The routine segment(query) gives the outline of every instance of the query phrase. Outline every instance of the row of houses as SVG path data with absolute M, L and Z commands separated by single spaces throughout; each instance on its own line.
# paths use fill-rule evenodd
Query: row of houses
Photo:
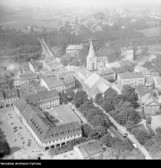
M 14 109 L 16 113 L 19 118 L 31 133 L 33 137 L 39 145 L 40 146 L 42 150 L 47 150 L 50 148 L 55 148 L 59 146 L 64 145 L 70 141 L 78 138 L 82 137 L 82 133 L 81 128 L 78 122 L 75 122 L 58 125 L 55 125 L 48 120 L 46 116 L 41 109 L 36 106 L 32 104 L 26 103 L 28 102 L 24 99 L 20 99 L 15 102 L 14 103 Z

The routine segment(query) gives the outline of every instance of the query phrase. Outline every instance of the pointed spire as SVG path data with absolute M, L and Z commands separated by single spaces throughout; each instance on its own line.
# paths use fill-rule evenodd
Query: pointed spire
M 88 56 L 88 58 L 91 57 L 95 57 L 95 54 L 93 44 L 91 39 L 89 42 L 90 44 Z

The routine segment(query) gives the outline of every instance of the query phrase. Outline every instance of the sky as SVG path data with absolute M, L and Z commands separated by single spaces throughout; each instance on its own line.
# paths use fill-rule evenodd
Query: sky
M 117 5 L 119 4 L 123 4 L 127 3 L 131 5 L 142 4 L 155 4 L 159 2 L 161 2 L 161 0 L 0 0 L 0 4 L 6 4 L 6 5 L 15 7 L 15 6 L 19 7 L 20 6 L 33 6 L 31 7 L 40 6 L 58 6 L 56 5 L 63 6 L 72 5 L 81 6 L 83 4 L 84 6 L 97 5 L 104 5 L 106 2 L 107 6 L 109 4 Z

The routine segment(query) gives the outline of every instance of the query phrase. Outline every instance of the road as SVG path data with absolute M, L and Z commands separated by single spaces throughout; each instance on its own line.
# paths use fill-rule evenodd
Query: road
M 89 125 L 93 128 L 93 127 L 85 118 L 75 107 L 72 103 L 69 103 L 69 105 L 74 112 L 80 119 L 82 122 Z
M 127 129 L 119 124 L 114 120 L 112 116 L 105 112 L 105 110 L 100 107 L 100 106 L 95 103 L 93 104 L 98 107 L 102 110 L 104 114 L 108 116 L 111 122 L 119 129 L 123 132 L 125 132 L 129 135 L 126 137 L 128 137 L 130 141 L 134 144 L 136 144 L 136 147 L 142 152 L 145 157 L 145 159 L 152 159 L 152 158 L 149 153 L 145 148 L 145 147 L 140 144 L 133 134 L 132 134 L 128 131 L 127 130 Z
M 44 52 L 45 50 L 45 52 L 47 56 L 47 57 L 51 58 L 54 57 L 50 50 L 49 49 L 47 45 L 43 39 L 39 39 L 39 41 L 43 49 Z

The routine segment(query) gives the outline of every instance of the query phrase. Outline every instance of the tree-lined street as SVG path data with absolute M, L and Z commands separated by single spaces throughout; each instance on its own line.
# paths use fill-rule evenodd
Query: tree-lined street
M 132 135 L 128 130 L 127 132 L 127 129 L 116 122 L 113 118 L 114 117 L 111 117 L 107 112 L 106 114 L 105 110 L 95 103 L 94 104 L 94 105 L 100 108 L 103 112 L 103 113 L 109 117 L 109 119 L 111 122 L 112 123 L 120 130 L 123 132 L 125 132 L 129 135 L 126 137 L 128 137 L 130 141 L 134 144 L 136 144 L 136 147 L 142 152 L 145 157 L 145 159 L 152 159 L 152 158 L 149 153 L 145 148 L 145 147 L 141 145 L 135 137 L 136 136 Z

